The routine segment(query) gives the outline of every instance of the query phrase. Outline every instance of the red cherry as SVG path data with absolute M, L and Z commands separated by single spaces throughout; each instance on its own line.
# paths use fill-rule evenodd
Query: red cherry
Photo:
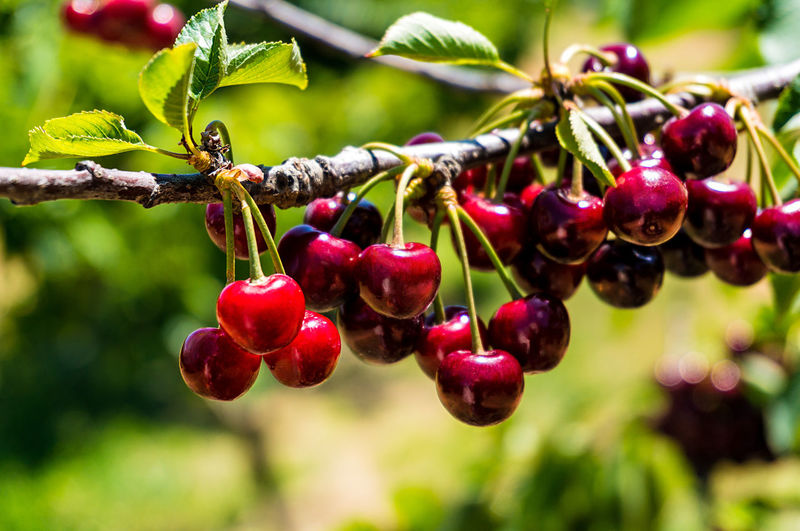
M 396 319 L 379 314 L 367 305 L 359 296 L 343 304 L 338 313 L 338 322 L 344 341 L 355 355 L 365 362 L 382 365 L 398 362 L 413 352 L 423 327 L 423 316 L 419 315 L 409 319 Z
M 521 250 L 526 240 L 525 213 L 523 206 L 513 194 L 506 194 L 502 203 L 496 203 L 489 199 L 476 195 L 465 193 L 460 195 L 460 202 L 462 207 L 482 230 L 493 246 L 503 264 L 509 264 Z M 462 229 L 471 267 L 480 270 L 492 270 L 493 266 L 488 256 L 478 240 L 466 225 L 462 222 Z
M 218 400 L 233 400 L 249 390 L 255 381 L 261 364 L 261 358 L 246 351 L 239 346 L 223 331 L 217 328 L 201 328 L 191 333 L 185 341 L 181 349 L 179 360 L 181 374 L 187 386 L 200 396 Z
M 552 260 L 533 246 L 529 246 L 520 253 L 512 265 L 512 271 L 516 280 L 527 293 L 544 293 L 549 294 L 561 300 L 565 300 L 572 296 L 580 284 L 585 272 L 585 263 L 573 264 L 563 264 Z
M 579 197 L 574 197 L 568 189 L 546 189 L 539 194 L 534 203 L 530 217 L 530 231 L 536 235 L 539 249 L 551 258 L 561 263 L 581 263 L 605 240 L 607 229 L 603 219 L 603 200 L 585 193 Z
M 506 190 L 510 192 L 519 192 L 532 183 L 536 177 L 536 173 L 532 166 L 530 156 L 518 156 L 513 160 L 512 167 L 510 171 Z M 496 178 L 498 183 L 504 167 L 504 161 L 496 163 Z
M 582 71 L 587 72 L 593 71 L 598 72 L 605 71 L 622 73 L 635 78 L 648 84 L 650 83 L 650 71 L 649 66 L 642 52 L 636 47 L 627 43 L 617 43 L 600 47 L 601 51 L 613 53 L 618 60 L 614 65 L 606 66 L 598 59 L 594 57 L 589 58 L 584 65 Z M 627 101 L 636 101 L 642 99 L 642 93 L 626 86 L 621 86 L 614 84 Z
M 405 143 L 405 146 L 411 146 L 431 143 L 435 143 L 444 142 L 444 140 L 438 133 L 432 132 L 425 132 L 418 134 L 413 137 Z
M 472 344 L 468 310 L 462 306 L 447 306 L 445 310 L 445 321 L 441 323 L 436 323 L 434 314 L 427 317 L 415 353 L 416 360 L 422 369 L 431 379 L 435 379 L 437 369 L 446 355 L 457 350 L 469 350 Z M 478 323 L 481 337 L 484 341 L 487 336 L 486 327 L 480 318 Z
M 383 221 L 382 216 L 374 204 L 362 198 L 343 229 L 341 237 L 357 244 L 362 250 L 379 240 Z M 323 232 L 330 232 L 349 202 L 355 198 L 355 194 L 351 192 L 346 199 L 343 191 L 330 198 L 320 198 L 309 203 L 305 210 L 303 222 Z
M 186 20 L 180 10 L 173 6 L 168 4 L 159 4 L 152 9 L 147 20 L 147 33 L 150 46 L 154 49 L 158 50 L 164 48 L 171 47 L 179 34 Z
M 586 277 L 591 288 L 600 299 L 616 308 L 638 308 L 653 299 L 660 289 L 663 281 L 664 269 L 663 257 L 657 247 L 638 246 L 621 240 L 607 241 L 598 248 L 588 261 Z
M 489 326 L 490 345 L 511 353 L 518 361 L 525 373 L 537 373 L 551 370 L 559 364 L 563 357 L 569 344 L 570 332 L 569 316 L 563 303 L 554 297 L 544 294 L 532 294 L 524 298 L 504 304 L 499 308 L 490 321 Z
M 635 159 L 629 149 L 624 149 L 623 154 L 630 163 L 632 167 L 656 167 L 674 173 L 673 168 L 667 160 L 661 147 L 655 144 L 655 141 L 652 135 L 648 135 L 639 147 L 640 152 Z M 612 157 L 608 162 L 608 167 L 615 178 L 624 173 L 616 158 Z
M 296 336 L 300 329 L 305 312 L 305 303 L 303 293 L 297 282 L 287 275 L 273 274 L 255 283 L 248 281 L 237 281 L 227 285 L 222 291 L 217 302 L 217 317 L 221 327 L 238 344 L 249 351 L 258 354 L 264 354 L 288 345 Z
M 519 199 L 527 211 L 531 210 L 535 201 L 538 196 L 545 188 L 544 186 L 538 183 L 533 183 L 523 188 L 519 195 Z
M 362 299 L 378 313 L 398 319 L 407 319 L 421 314 L 432 302 L 438 290 L 441 279 L 441 265 L 437 255 L 431 248 L 420 243 L 411 242 L 399 247 L 386 244 L 374 244 L 362 251 L 358 259 L 355 272 Z
M 666 270 L 680 277 L 691 278 L 700 276 L 706 273 L 709 269 L 705 259 L 705 249 L 690 238 L 682 228 L 675 236 L 666 242 L 658 246 L 661 252 Z
M 455 417 L 462 422 L 476 426 L 486 426 L 499 423 L 508 418 L 518 406 L 524 387 L 523 372 L 517 360 L 510 354 L 501 350 L 490 350 L 483 354 L 475 354 L 468 350 L 460 350 L 448 354 L 442 362 L 436 375 L 437 392 L 444 407 Z
M 287 274 L 298 282 L 304 292 L 306 307 L 316 311 L 326 311 L 334 309 L 359 292 L 355 277 L 355 266 L 361 250 L 355 243 L 336 237 L 307 225 L 299 225 L 285 232 L 278 245 L 278 251 Z
M 737 241 L 730 245 L 720 248 L 706 249 L 705 253 L 706 263 L 714 274 L 722 281 L 735 286 L 749 286 L 755 284 L 765 276 L 768 270 L 766 266 L 755 251 L 751 242 L 752 232 L 748 228 Z
M 472 194 L 480 192 L 485 186 L 488 175 L 488 169 L 486 165 L 483 165 L 463 171 L 453 180 L 451 184 L 454 189 L 459 192 L 463 192 Z
M 704 247 L 720 247 L 732 244 L 741 236 L 745 229 L 749 228 L 755 216 L 757 208 L 756 196 L 748 184 L 742 182 L 726 183 L 711 179 L 695 180 L 686 180 L 689 202 L 684 227 L 687 234 L 696 242 Z
M 775 271 L 783 273 L 795 273 L 800 271 L 800 199 L 795 199 L 781 205 L 766 208 L 757 215 L 752 226 L 752 241 L 754 249 L 765 264 Z
M 302 326 L 299 332 L 292 342 L 287 346 L 263 356 L 264 361 L 275 378 L 284 385 L 296 388 L 315 386 L 326 380 L 332 373 L 336 366 L 341 350 L 341 340 L 335 324 L 326 317 L 311 311 L 306 311 L 302 322 Z
M 661 143 L 667 159 L 678 174 L 692 173 L 700 178 L 708 177 L 721 173 L 730 166 L 735 156 L 737 145 L 737 133 L 735 124 L 723 107 L 715 103 L 703 103 L 692 110 L 689 114 L 682 118 L 673 117 L 665 123 L 662 129 Z
M 605 203 L 603 217 L 609 229 L 622 239 L 640 245 L 656 245 L 666 241 L 676 234 L 681 227 L 688 203 L 688 195 L 684 185 L 674 174 L 659 168 L 635 167 L 621 175 L 617 180 L 617 186 L 608 188 L 605 195 Z
M 92 33 L 94 24 L 94 16 L 99 7 L 99 2 L 96 0 L 71 0 L 63 4 L 62 11 L 62 18 L 67 28 L 73 31 L 83 33 Z
M 149 47 L 147 28 L 149 16 L 153 4 L 151 0 L 108 0 L 96 14 L 96 33 L 103 39 L 110 42 L 116 42 L 135 47 Z
M 205 219 L 206 229 L 212 241 L 225 253 L 226 247 L 226 241 L 223 203 L 213 203 L 206 206 Z M 248 260 L 249 254 L 245 227 L 241 213 L 234 213 L 233 217 L 234 225 L 234 246 L 236 259 Z M 276 227 L 276 215 L 272 205 L 259 205 L 259 210 L 264 217 L 271 234 L 275 235 Z M 264 252 L 267 247 L 266 243 L 258 227 L 254 224 L 256 235 L 257 246 L 259 254 Z

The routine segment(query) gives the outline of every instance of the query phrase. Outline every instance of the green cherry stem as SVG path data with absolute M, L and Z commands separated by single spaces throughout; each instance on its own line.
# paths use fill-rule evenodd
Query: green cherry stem
M 517 110 L 504 117 L 500 118 L 478 130 L 473 133 L 472 138 L 474 138 L 482 134 L 488 133 L 496 129 L 504 127 L 508 125 L 517 123 L 531 111 L 526 110 Z
M 402 226 L 405 198 L 405 192 L 406 188 L 418 169 L 418 165 L 412 163 L 405 168 L 398 183 L 395 200 L 394 219 L 394 228 L 392 245 L 396 247 L 404 247 L 403 230 Z
M 258 282 L 264 277 L 257 245 L 255 229 L 251 212 L 251 208 L 248 203 L 243 202 L 242 207 L 242 213 L 247 239 L 250 268 L 250 282 Z
M 441 226 L 446 214 L 441 208 L 437 208 L 437 210 L 433 220 L 431 230 L 430 247 L 433 251 L 437 250 Z M 443 301 L 441 295 L 441 290 L 438 290 L 433 302 L 434 314 L 437 325 L 445 322 L 445 311 Z
M 402 153 L 399 147 L 391 144 L 380 142 L 371 142 L 361 146 L 361 149 L 370 150 L 380 150 L 385 151 L 395 156 L 405 165 L 409 165 L 413 163 L 411 157 Z
M 557 163 L 556 176 L 556 183 L 557 187 L 561 187 L 563 183 L 566 171 L 566 167 L 568 155 L 566 150 L 562 148 L 559 150 L 559 154 Z
M 583 197 L 584 190 L 583 183 L 582 172 L 581 174 L 582 167 L 575 158 L 573 168 L 573 177 L 571 181 L 570 193 L 573 197 L 578 198 Z
M 565 49 L 562 53 L 560 60 L 561 64 L 566 64 L 579 54 L 586 54 L 596 58 L 605 66 L 610 66 L 616 64 L 618 60 L 615 54 L 608 52 L 604 52 L 588 44 L 572 44 Z
M 531 120 L 530 117 L 522 121 L 518 129 L 518 134 L 517 138 L 511 146 L 507 155 L 499 181 L 493 197 L 493 202 L 498 203 L 502 202 L 514 161 L 518 153 L 526 133 L 530 126 Z
M 618 72 L 593 72 L 584 74 L 586 81 L 590 83 L 596 80 L 600 80 L 618 84 L 634 89 L 658 100 L 674 115 L 679 117 L 685 115 L 687 110 L 673 103 L 663 94 L 655 88 L 632 77 Z
M 263 236 L 270 254 L 273 263 L 274 269 L 276 273 L 285 274 L 285 270 L 281 261 L 277 248 L 277 246 L 265 220 L 253 198 L 240 182 L 236 181 L 235 190 L 239 198 L 250 207 L 252 214 Z
M 186 160 L 188 159 L 190 155 L 185 153 L 178 153 L 162 149 L 157 147 L 153 147 L 153 151 L 160 154 L 179 159 Z
M 472 343 L 472 351 L 476 354 L 483 354 L 484 350 L 481 338 L 476 307 L 475 303 L 468 256 L 463 232 L 459 218 L 461 214 L 460 208 L 451 203 L 446 206 L 447 215 L 453 230 L 455 243 L 461 260 L 462 272 L 466 295 L 466 299 L 470 322 L 470 327 Z
M 761 124 L 756 125 L 756 129 L 760 135 L 764 137 L 771 145 L 796 178 L 800 181 L 800 169 L 793 159 L 793 158 L 785 149 L 775 136 L 765 127 Z
M 394 208 L 390 208 L 387 213 L 381 230 L 381 234 L 380 241 L 383 242 L 388 243 L 389 233 L 392 228 L 394 224 L 395 214 Z
M 234 158 L 232 145 L 229 133 L 226 125 L 222 121 L 218 120 L 214 120 L 206 126 L 206 131 L 215 130 L 219 133 L 221 138 L 224 145 L 228 146 L 227 158 L 233 165 L 234 161 Z
M 478 240 L 488 256 L 505 287 L 513 299 L 521 299 L 524 295 L 510 276 L 498 256 L 493 246 L 482 230 L 467 212 L 460 205 L 455 206 L 458 216 L 461 220 L 470 230 Z M 454 225 L 454 230 L 456 226 L 461 227 L 458 225 Z
M 613 101 L 617 105 L 608 106 L 607 101 L 602 103 L 608 107 L 614 114 L 628 148 L 635 158 L 639 158 L 640 154 L 639 149 L 638 136 L 635 124 L 631 116 L 626 102 L 618 90 L 612 84 L 599 80 L 593 88 L 599 89 L 602 93 Z M 614 113 L 615 108 L 618 112 Z M 622 116 L 621 120 L 617 117 Z
M 360 189 L 352 201 L 350 201 L 345 209 L 339 217 L 337 221 L 331 229 L 330 234 L 336 237 L 340 236 L 346 224 L 362 199 L 365 197 L 368 192 L 378 184 L 396 176 L 404 170 L 404 166 L 399 166 L 377 174 L 367 181 Z
M 627 173 L 631 168 L 631 164 L 624 156 L 618 145 L 602 126 L 601 126 L 583 111 L 578 108 L 578 111 L 589 129 L 609 150 L 612 155 L 616 158 L 622 171 Z
M 745 178 L 746 184 L 750 185 L 752 184 L 753 164 L 753 150 L 752 145 L 748 144 L 747 146 L 746 169 Z
M 755 124 L 748 108 L 741 105 L 738 109 L 738 114 L 745 126 L 753 146 L 755 150 L 760 164 L 762 175 L 766 182 L 772 201 L 775 206 L 780 206 L 782 202 L 779 192 L 774 181 L 770 166 L 756 128 Z
M 536 81 L 530 75 L 514 66 L 504 61 L 498 61 L 492 65 L 501 70 L 521 78 L 533 84 Z
M 473 136 L 503 109 L 509 105 L 523 103 L 535 103 L 543 97 L 543 91 L 540 89 L 533 89 L 528 88 L 512 93 L 493 105 L 482 114 L 473 127 L 470 136 Z
M 234 227 L 233 214 L 232 193 L 229 187 L 221 191 L 223 199 L 226 242 L 226 282 L 229 284 L 235 281 L 235 250 Z
M 545 184 L 545 174 L 541 159 L 537 153 L 531 154 L 531 163 L 536 175 L 535 176 L 535 181 L 543 185 Z

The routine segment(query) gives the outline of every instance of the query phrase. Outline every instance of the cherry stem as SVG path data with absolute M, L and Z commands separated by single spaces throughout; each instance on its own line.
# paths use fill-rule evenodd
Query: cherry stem
M 446 206 L 447 214 L 454 233 L 456 246 L 461 260 L 463 280 L 466 294 L 466 301 L 469 315 L 472 346 L 472 351 L 477 354 L 484 354 L 484 350 L 481 338 L 476 307 L 475 302 L 468 256 L 462 228 L 459 219 L 463 211 L 461 208 L 451 203 Z
M 800 181 L 800 169 L 795 162 L 792 157 L 774 135 L 765 127 L 761 124 L 757 124 L 756 128 L 759 134 L 765 138 L 771 145 L 796 178 Z
M 466 211 L 460 205 L 456 207 L 458 216 L 462 221 L 470 230 L 478 240 L 489 258 L 502 282 L 512 298 L 516 300 L 524 297 L 522 292 L 510 276 L 502 263 L 493 246 L 483 231 Z
M 474 138 L 480 135 L 491 132 L 495 129 L 502 128 L 508 125 L 517 123 L 530 111 L 526 110 L 518 110 L 485 126 L 473 133 L 472 138 Z
M 395 211 L 393 208 L 388 210 L 387 214 L 382 227 L 380 241 L 388 243 L 388 236 L 391 229 L 394 223 L 395 215 Z
M 370 190 L 380 183 L 394 177 L 403 171 L 404 166 L 399 166 L 377 174 L 368 180 L 360 189 L 354 198 L 349 203 L 329 232 L 332 236 L 339 237 L 350 218 L 360 202 Z
M 409 165 L 413 163 L 411 157 L 402 153 L 399 147 L 391 144 L 380 142 L 371 142 L 361 146 L 361 149 L 370 150 L 382 150 L 390 153 L 396 157 L 405 165 Z
M 535 172 L 535 181 L 543 185 L 545 184 L 545 180 L 544 176 L 545 174 L 540 157 L 535 153 L 531 155 L 531 163 L 533 168 Z
M 247 239 L 250 268 L 250 282 L 257 282 L 264 277 L 257 245 L 255 229 L 252 218 L 251 207 L 245 202 L 242 203 L 242 213 Z
M 405 191 L 410 181 L 414 176 L 419 166 L 413 163 L 405 168 L 398 183 L 395 200 L 395 205 L 394 228 L 392 245 L 396 247 L 400 247 L 404 246 L 403 231 L 402 225 L 405 200 Z
M 605 106 L 611 111 L 621 131 L 626 144 L 632 155 L 636 159 L 640 158 L 638 136 L 634 122 L 628 110 L 627 105 L 624 99 L 617 89 L 611 84 L 600 80 L 596 85 L 589 87 L 590 92 Z
M 616 64 L 618 60 L 615 54 L 608 52 L 604 52 L 593 46 L 586 44 L 572 44 L 565 49 L 562 53 L 560 60 L 561 63 L 566 64 L 579 54 L 586 54 L 596 58 L 605 66 L 611 66 Z
M 190 155 L 185 153 L 178 153 L 166 150 L 154 146 L 154 152 L 171 157 L 176 158 L 183 160 L 187 160 Z
M 228 146 L 226 157 L 233 165 L 234 159 L 232 145 L 230 137 L 228 130 L 226 126 L 222 121 L 218 120 L 214 120 L 206 126 L 206 131 L 212 130 L 216 130 L 220 135 L 223 145 Z
M 493 199 L 494 204 L 502 202 L 508 182 L 513 163 L 518 153 L 526 133 L 530 127 L 531 119 L 529 116 L 520 125 L 518 129 L 518 134 L 517 138 L 511 146 L 505 160 L 503 168 Z
M 484 126 L 497 114 L 504 108 L 510 105 L 525 102 L 529 102 L 533 103 L 542 98 L 543 92 L 532 93 L 532 89 L 524 89 L 510 94 L 493 105 L 482 114 L 473 127 L 470 136 L 476 136 L 478 131 Z
M 229 284 L 235 281 L 235 248 L 234 227 L 233 214 L 232 193 L 230 188 L 225 188 L 222 192 L 224 211 L 225 230 L 226 240 L 226 282 Z
M 561 188 L 565 175 L 568 155 L 566 149 L 560 148 L 559 155 L 557 163 L 556 178 L 556 185 Z
M 487 165 L 487 176 L 483 187 L 483 191 L 484 197 L 492 197 L 494 189 L 494 185 L 496 181 L 496 174 L 497 168 L 495 163 L 491 163 Z
M 753 152 L 752 145 L 748 143 L 747 148 L 746 167 L 745 180 L 746 184 L 750 185 L 752 184 L 753 162 Z
M 653 87 L 633 77 L 617 72 L 592 72 L 584 75 L 590 83 L 596 80 L 600 80 L 614 83 L 628 87 L 643 93 L 660 101 L 664 106 L 668 110 L 674 115 L 679 117 L 685 115 L 687 110 L 673 103 L 663 94 Z
M 504 61 L 498 61 L 492 65 L 501 70 L 521 78 L 531 83 L 535 82 L 534 78 L 525 72 L 514 66 Z
M 774 206 L 780 206 L 782 202 L 779 192 L 774 181 L 770 166 L 756 128 L 753 118 L 750 113 L 750 109 L 742 105 L 738 109 L 738 113 L 748 132 L 752 144 L 756 151 L 760 165 L 763 179 L 765 179 Z
M 592 133 L 608 148 L 611 153 L 617 160 L 622 171 L 627 173 L 631 168 L 631 164 L 624 156 L 619 147 L 610 135 L 605 130 L 602 126 L 580 109 L 578 109 L 582 118 Z
M 441 226 L 446 214 L 444 210 L 438 207 L 432 223 L 431 229 L 430 248 L 435 252 L 437 249 Z M 441 295 L 441 290 L 438 290 L 433 302 L 434 315 L 437 324 L 442 324 L 445 320 L 445 311 L 443 301 Z
M 550 29 L 553 16 L 553 11 L 551 5 L 546 2 L 545 5 L 545 18 L 543 36 L 543 56 L 545 68 L 545 79 L 542 80 L 549 88 L 553 81 L 552 71 L 549 56 Z
M 281 261 L 276 244 L 267 224 L 257 205 L 252 197 L 240 182 L 236 180 L 236 192 L 240 199 L 246 203 L 252 211 L 252 215 L 255 219 L 267 245 L 273 264 L 276 273 L 285 274 L 285 270 Z
M 577 160 L 574 160 L 573 169 L 573 176 L 571 181 L 570 194 L 572 196 L 575 198 L 581 198 L 584 193 L 583 181 L 582 166 Z

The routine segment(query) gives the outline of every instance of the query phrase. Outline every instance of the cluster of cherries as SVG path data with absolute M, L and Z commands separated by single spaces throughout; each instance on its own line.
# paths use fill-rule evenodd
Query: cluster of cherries
M 62 17 L 69 30 L 98 37 L 107 42 L 119 43 L 132 48 L 141 48 L 157 50 L 172 46 L 185 22 L 185 17 L 177 8 L 169 4 L 157 4 L 150 0 L 68 0 L 62 6 Z

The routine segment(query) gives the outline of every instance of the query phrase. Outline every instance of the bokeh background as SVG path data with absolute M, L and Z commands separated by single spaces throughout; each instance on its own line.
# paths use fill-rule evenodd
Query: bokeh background
M 740 333 L 787 337 L 786 351 L 796 352 L 799 335 L 792 312 L 776 326 L 770 281 L 743 290 L 726 287 L 710 275 L 689 282 L 669 275 L 657 300 L 639 311 L 620 311 L 604 306 L 585 285 L 567 304 L 572 320 L 572 342 L 563 363 L 552 373 L 527 378 L 523 403 L 509 422 L 481 430 L 457 423 L 440 405 L 433 385 L 410 358 L 392 367 L 365 366 L 345 350 L 333 378 L 315 390 L 282 389 L 265 370 L 250 393 L 234 403 L 211 403 L 194 396 L 181 380 L 176 359 L 184 337 L 195 328 L 215 325 L 214 304 L 224 281 L 224 257 L 205 235 L 202 205 L 166 205 L 147 210 L 135 204 L 70 200 L 19 208 L 0 200 L 0 529 L 274 529 L 278 530 L 589 529 L 800 529 L 800 460 L 788 456 L 772 462 L 722 463 L 700 480 L 675 443 L 649 428 L 668 402 L 653 376 L 660 358 L 698 352 L 713 361 L 727 356 L 726 338 Z M 222 89 L 200 107 L 198 126 L 219 118 L 229 126 L 238 160 L 272 165 L 290 156 L 311 156 L 374 140 L 401 143 L 418 132 L 435 129 L 447 138 L 464 138 L 472 121 L 494 98 L 465 93 L 367 62 L 354 63 L 311 43 L 300 41 L 311 83 L 305 92 L 280 85 Z M 137 73 L 150 56 L 64 32 L 55 0 L 1 0 L 0 5 L 0 166 L 18 166 L 27 150 L 27 130 L 49 118 L 96 108 L 117 112 L 150 143 L 170 149 L 177 141 L 174 132 L 152 119 L 137 96 Z M 798 0 L 640 0 L 562 1 L 554 21 L 552 47 L 557 53 L 572 41 L 599 44 L 627 39 L 642 47 L 656 73 L 733 70 L 797 58 L 800 9 Z M 376 39 L 399 16 L 421 9 L 473 25 L 497 44 L 504 58 L 533 73 L 541 70 L 542 3 L 533 0 L 341 1 L 302 0 L 295 4 Z M 226 20 L 231 41 L 286 40 L 293 36 L 267 20 L 231 5 Z M 184 173 L 183 163 L 150 154 L 127 154 L 102 160 L 110 167 Z M 486 321 L 507 296 L 493 274 L 475 274 L 480 313 Z M 458 264 L 446 237 L 442 247 L 445 303 L 463 303 Z M 279 234 L 301 221 L 302 208 L 278 212 Z M 385 213 L 392 199 L 388 184 L 371 197 Z M 408 220 L 408 238 L 427 242 L 425 231 Z M 176 3 L 189 15 L 207 4 L 185 1 Z M 75 161 L 50 161 L 38 167 L 69 168 Z M 743 164 L 736 164 L 731 176 L 741 178 Z

